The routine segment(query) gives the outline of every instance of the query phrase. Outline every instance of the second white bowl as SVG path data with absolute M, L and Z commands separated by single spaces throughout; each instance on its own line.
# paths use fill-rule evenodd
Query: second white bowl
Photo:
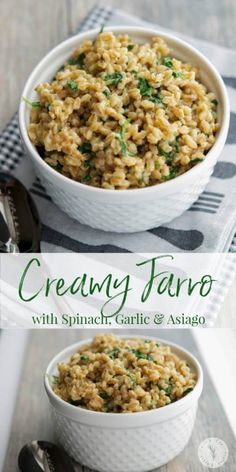
M 164 344 L 170 345 L 173 351 L 182 359 L 186 360 L 196 374 L 197 380 L 195 388 L 183 398 L 173 403 L 158 409 L 143 412 L 114 414 L 96 412 L 73 406 L 60 399 L 53 391 L 50 382 L 51 377 L 57 373 L 57 363 L 62 362 L 67 362 L 70 358 L 83 344 L 92 341 L 88 340 L 72 345 L 61 352 L 49 363 L 45 377 L 45 386 L 52 410 L 52 420 L 58 441 L 69 454 L 73 458 L 81 464 L 100 472 L 146 472 L 157 468 L 169 462 L 182 451 L 187 444 L 192 433 L 198 405 L 198 401 L 202 391 L 203 383 L 203 374 L 201 366 L 195 357 L 184 349 L 172 343 L 157 339 Z M 120 336 L 129 338 L 138 336 Z
M 107 190 L 85 185 L 67 178 L 54 170 L 40 157 L 37 151 L 30 141 L 27 130 L 29 120 L 30 108 L 22 100 L 19 110 L 19 122 L 21 135 L 25 149 L 36 168 L 36 171 L 47 191 L 54 201 L 61 209 L 80 222 L 105 231 L 126 232 L 133 232 L 146 230 L 166 223 L 177 217 L 190 207 L 204 189 L 213 171 L 214 166 L 220 154 L 225 143 L 229 124 L 229 104 L 225 87 L 221 77 L 209 60 L 194 48 L 185 42 L 171 35 L 161 33 L 157 30 L 137 27 L 118 26 L 110 28 L 116 34 L 127 34 L 135 38 L 139 42 L 149 41 L 155 35 L 162 37 L 170 47 L 174 55 L 179 58 L 199 67 L 201 80 L 217 96 L 220 127 L 216 141 L 204 161 L 182 175 L 170 181 L 157 185 L 140 189 L 120 190 Z M 55 73 L 78 45 L 85 40 L 92 39 L 98 34 L 98 29 L 76 35 L 65 41 L 49 52 L 32 72 L 24 88 L 22 95 L 33 101 L 36 96 L 34 90 L 39 83 L 51 80 Z

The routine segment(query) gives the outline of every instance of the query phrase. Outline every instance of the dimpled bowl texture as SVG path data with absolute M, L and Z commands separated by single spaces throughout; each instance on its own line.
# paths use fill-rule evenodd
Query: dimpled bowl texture
M 218 116 L 220 127 L 215 144 L 208 153 L 205 160 L 188 171 L 172 180 L 146 188 L 125 190 L 109 190 L 97 188 L 73 181 L 57 172 L 44 162 L 30 141 L 27 130 L 30 116 L 30 107 L 22 100 L 19 109 L 19 123 L 22 140 L 26 151 L 36 168 L 36 172 L 55 204 L 73 218 L 92 227 L 106 231 L 123 232 L 135 232 L 157 227 L 168 222 L 177 217 L 190 207 L 204 189 L 225 143 L 229 124 L 229 105 L 225 86 L 220 76 L 212 64 L 199 52 L 185 42 L 171 35 L 160 33 L 156 30 L 136 27 L 120 27 L 105 28 L 111 30 L 116 34 L 128 34 L 140 43 L 151 40 L 153 36 L 159 36 L 163 38 L 171 49 L 174 56 L 200 68 L 200 78 L 210 91 L 214 92 L 218 101 Z M 77 46 L 85 40 L 92 39 L 98 34 L 98 30 L 93 30 L 76 35 L 60 44 L 45 56 L 31 74 L 21 95 L 33 101 L 36 97 L 34 89 L 40 83 L 51 80 L 55 73 L 70 55 Z
M 81 464 L 101 472 L 144 472 L 152 470 L 166 464 L 179 454 L 186 446 L 192 433 L 198 405 L 198 401 L 202 391 L 203 383 L 203 375 L 201 367 L 196 359 L 188 352 L 175 344 L 157 339 L 162 343 L 170 345 L 173 352 L 188 362 L 190 366 L 196 374 L 197 380 L 195 388 L 182 399 L 161 408 L 143 412 L 116 414 L 91 411 L 74 406 L 60 399 L 53 391 L 50 384 L 50 378 L 57 373 L 57 364 L 62 361 L 67 362 L 72 354 L 76 352 L 85 341 L 73 345 L 60 352 L 50 363 L 45 374 L 45 386 L 52 412 L 52 420 L 57 439 L 60 445 L 67 451 L 69 455 Z M 137 337 L 142 338 L 144 336 L 120 336 L 128 338 Z M 87 339 L 86 343 L 92 341 Z

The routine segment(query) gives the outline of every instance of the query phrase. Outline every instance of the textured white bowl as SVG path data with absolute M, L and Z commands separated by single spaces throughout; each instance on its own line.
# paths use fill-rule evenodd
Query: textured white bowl
M 212 91 L 216 94 L 219 103 L 218 110 L 220 127 L 215 144 L 208 153 L 206 159 L 184 174 L 172 180 L 154 186 L 141 189 L 119 190 L 107 190 L 93 187 L 73 181 L 57 172 L 44 162 L 30 141 L 27 131 L 29 120 L 30 108 L 25 102 L 21 101 L 19 109 L 19 123 L 22 140 L 27 153 L 34 164 L 37 172 L 52 199 L 61 209 L 80 222 L 106 231 L 125 232 L 133 232 L 146 230 L 167 223 L 181 214 L 190 207 L 204 189 L 225 143 L 229 124 L 229 102 L 224 84 L 219 74 L 209 60 L 194 48 L 185 42 L 171 35 L 157 32 L 159 30 L 136 27 L 117 26 L 105 29 L 111 30 L 116 34 L 122 33 L 130 35 L 140 42 L 149 41 L 153 36 L 158 35 L 164 39 L 170 47 L 174 55 L 199 67 L 202 82 Z M 33 101 L 36 96 L 34 89 L 39 83 L 51 80 L 55 73 L 70 55 L 77 45 L 85 40 L 94 38 L 98 33 L 97 29 L 74 36 L 60 44 L 45 56 L 31 74 L 24 88 L 22 95 Z
M 196 373 L 198 382 L 192 392 L 176 402 L 164 407 L 144 412 L 116 414 L 112 413 L 104 413 L 91 411 L 77 407 L 65 402 L 55 395 L 50 384 L 50 378 L 57 373 L 57 364 L 62 361 L 67 362 L 72 354 L 76 352 L 84 343 L 92 340 L 80 342 L 65 349 L 52 359 L 47 369 L 45 377 L 45 387 L 51 405 L 53 426 L 59 443 L 69 454 L 73 458 L 81 464 L 101 472 L 144 472 L 152 470 L 169 462 L 182 451 L 187 444 L 192 433 L 198 405 L 198 401 L 202 391 L 203 383 L 203 374 L 201 366 L 193 355 L 175 344 L 156 339 L 171 346 L 173 351 L 183 359 L 185 359 Z M 138 337 L 136 336 L 121 336 L 125 338 Z

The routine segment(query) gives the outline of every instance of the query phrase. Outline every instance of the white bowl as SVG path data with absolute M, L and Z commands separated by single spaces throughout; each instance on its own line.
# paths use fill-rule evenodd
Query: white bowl
M 177 217 L 190 207 L 204 189 L 225 143 L 229 124 L 229 102 L 224 84 L 218 72 L 208 59 L 187 43 L 171 35 L 157 32 L 159 30 L 136 27 L 117 26 L 106 28 L 116 34 L 121 33 L 130 35 L 140 42 L 148 41 L 155 35 L 162 37 L 170 47 L 174 55 L 199 67 L 202 82 L 215 93 L 219 103 L 218 111 L 220 126 L 216 141 L 204 161 L 177 178 L 157 185 L 140 189 L 120 190 L 108 190 L 89 186 L 72 180 L 55 171 L 41 158 L 29 139 L 27 129 L 29 123 L 30 107 L 22 100 L 19 109 L 19 123 L 22 140 L 27 153 L 35 166 L 42 183 L 53 200 L 61 209 L 80 222 L 106 231 L 125 232 L 133 232 L 146 230 L 166 223 Z M 85 40 L 92 39 L 99 33 L 97 29 L 74 36 L 60 44 L 45 56 L 31 74 L 21 95 L 33 101 L 36 96 L 34 89 L 39 83 L 51 80 L 55 73 L 78 45 Z
M 57 363 L 62 362 L 68 362 L 70 356 L 74 353 L 86 342 L 90 342 L 91 340 L 83 341 L 66 348 L 52 359 L 46 371 L 45 380 L 45 387 L 51 405 L 53 426 L 59 443 L 69 454 L 73 458 L 81 464 L 101 472 L 144 472 L 152 470 L 169 462 L 182 451 L 187 444 L 192 433 L 198 405 L 198 401 L 202 391 L 203 383 L 203 374 L 201 366 L 194 356 L 178 345 L 157 339 L 162 343 L 170 345 L 174 353 L 187 361 L 197 376 L 197 382 L 195 388 L 183 398 L 173 403 L 158 409 L 143 412 L 115 414 L 91 411 L 74 406 L 60 399 L 53 391 L 50 384 L 50 378 L 57 373 Z M 143 339 L 144 336 L 120 336 L 126 338 L 138 337 Z

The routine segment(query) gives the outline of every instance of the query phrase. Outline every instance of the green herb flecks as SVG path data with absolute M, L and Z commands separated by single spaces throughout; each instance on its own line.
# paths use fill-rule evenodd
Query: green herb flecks
M 59 162 L 57 162 L 56 167 L 55 165 L 54 170 L 58 171 L 56 172 L 61 172 L 63 168 L 63 165 Z
M 91 176 L 88 174 L 82 178 L 82 182 L 86 182 L 84 183 L 89 182 L 91 181 Z
M 172 150 L 169 152 L 164 151 L 160 146 L 160 145 L 157 146 L 159 154 L 164 157 L 165 157 L 166 163 L 171 163 L 176 156 L 176 155 L 179 151 L 179 144 L 177 139 L 176 139 L 172 142 L 168 144 L 172 147 Z
M 129 349 L 129 351 L 133 353 L 137 359 L 144 359 L 148 360 L 153 361 L 153 357 L 149 354 L 144 353 L 138 350 L 133 349 Z
M 165 177 L 166 182 L 167 181 L 172 179 L 176 177 L 177 175 L 177 169 L 173 167 L 173 168 L 170 169 L 169 175 Z
M 136 70 L 132 70 L 131 72 L 134 76 L 136 78 L 138 74 L 138 71 Z
M 168 387 L 161 389 L 167 394 L 165 395 L 170 395 L 172 391 L 173 387 L 174 386 L 170 385 Z
M 102 92 L 106 98 L 109 98 L 111 94 L 111 92 L 107 90 L 105 90 Z
M 93 159 L 87 159 L 87 160 L 83 162 L 83 164 L 86 169 L 90 168 L 94 168 L 95 167 Z M 93 157 L 92 155 L 91 157 Z
M 104 408 L 106 412 L 112 411 L 113 407 L 113 405 L 112 401 L 107 401 L 106 403 L 105 401 Z
M 173 71 L 172 74 L 174 78 L 182 78 L 183 76 L 183 74 L 181 72 L 177 71 Z
M 106 74 L 102 77 L 104 81 L 105 81 L 108 86 L 111 85 L 118 85 L 118 83 L 122 81 L 123 77 L 123 74 L 120 72 L 115 72 L 111 74 Z
M 193 387 L 190 387 L 184 391 L 183 396 L 187 395 L 189 393 L 193 390 Z
M 86 363 L 90 361 L 90 359 L 88 355 L 81 355 L 80 358 L 81 361 L 86 362 Z
M 108 353 L 108 355 L 111 359 L 115 359 L 119 356 L 120 350 L 120 349 L 115 347 L 113 350 Z
M 90 143 L 89 142 L 85 142 L 80 146 L 79 145 L 78 150 L 83 154 L 87 154 L 89 155 L 89 159 L 87 159 L 83 162 L 83 166 L 86 168 L 90 168 L 94 167 L 94 163 L 93 159 L 97 156 L 96 155 L 92 150 L 92 147 Z M 88 182 L 90 180 L 87 175 L 86 178 Z
M 131 381 L 133 389 L 134 388 L 137 386 L 137 382 L 135 377 L 133 376 L 135 375 L 133 375 L 129 373 L 127 374 Z
M 76 65 L 78 68 L 83 69 L 84 67 L 85 53 L 83 53 L 79 54 L 77 57 L 73 57 L 69 59 L 67 60 L 69 61 L 67 61 L 69 65 Z
M 68 79 L 67 84 L 70 88 L 72 91 L 76 91 L 78 88 L 77 84 L 73 80 L 69 80 Z
M 148 81 L 144 78 L 139 78 L 138 87 L 140 91 L 141 96 L 146 98 L 154 103 L 159 104 L 163 103 L 162 102 L 162 98 L 159 92 L 156 91 L 153 87 L 149 85 Z
M 216 108 L 218 104 L 218 101 L 215 99 L 214 98 L 211 102 Z
M 171 58 L 167 56 L 168 57 L 163 58 L 163 65 L 167 67 L 168 68 L 172 68 L 173 66 L 173 62 Z
M 92 150 L 92 147 L 90 143 L 88 142 L 84 142 L 80 147 L 79 145 L 79 149 L 78 147 L 79 151 L 83 154 L 87 154 L 86 153 L 90 154 Z
M 127 47 L 128 51 L 134 50 L 132 49 L 136 46 L 133 44 L 128 44 Z
M 139 179 L 140 182 L 143 183 L 145 182 L 145 171 L 143 171 L 140 178 Z
M 33 108 L 41 108 L 42 106 L 40 102 L 41 101 L 31 101 L 25 97 L 22 97 L 22 98 L 25 102 L 26 103 L 32 107 Z
M 76 406 L 81 406 L 81 400 L 74 400 L 70 399 L 69 402 L 71 405 Z
M 100 392 L 99 395 L 103 400 L 109 400 L 110 398 L 110 396 L 105 392 Z
M 121 127 L 120 131 L 117 133 L 115 133 L 115 135 L 119 141 L 120 146 L 121 148 L 121 152 L 122 156 L 128 156 L 126 155 L 133 156 L 134 156 L 134 154 L 129 152 L 127 148 L 127 145 L 125 139 L 125 134 L 128 124 L 129 126 L 130 120 L 131 119 L 127 119 L 123 124 Z
M 190 161 L 190 165 L 194 165 L 203 161 L 205 159 L 201 158 L 196 158 Z
M 54 385 L 58 385 L 59 383 L 59 377 L 54 375 L 51 377 L 52 384 Z

